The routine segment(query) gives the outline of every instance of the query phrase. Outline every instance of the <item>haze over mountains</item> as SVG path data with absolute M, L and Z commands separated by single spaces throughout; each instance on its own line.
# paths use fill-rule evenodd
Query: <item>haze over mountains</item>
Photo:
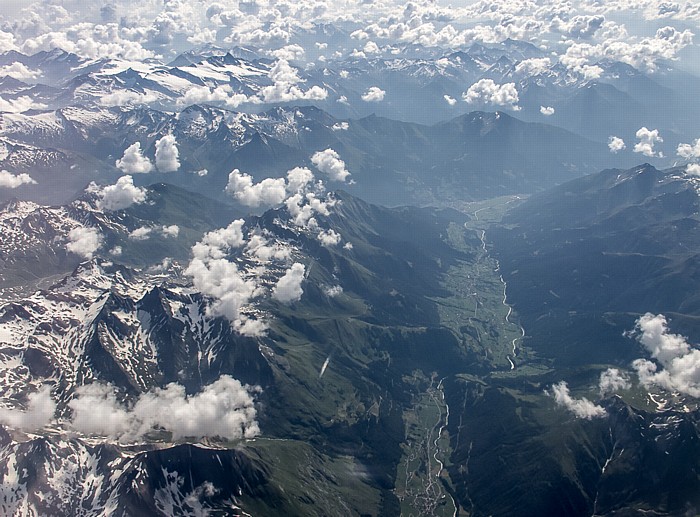
M 700 109 L 696 35 L 700 14 L 691 2 L 478 2 L 448 7 L 439 2 L 171 2 L 161 3 L 43 1 L 8 5 L 0 18 L 0 515 L 339 515 L 485 516 L 490 515 L 686 515 L 700 513 L 699 313 Z

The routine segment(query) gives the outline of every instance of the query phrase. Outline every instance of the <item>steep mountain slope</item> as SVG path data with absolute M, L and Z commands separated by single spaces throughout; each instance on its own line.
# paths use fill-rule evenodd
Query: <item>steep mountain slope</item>
M 156 184 L 144 190 L 142 202 L 117 210 L 103 210 L 100 205 L 102 199 L 100 191 L 88 189 L 80 198 L 67 205 L 50 207 L 30 202 L 13 200 L 6 203 L 0 211 L 0 234 L 2 238 L 0 252 L 3 268 L 0 283 L 1 288 L 26 287 L 31 289 L 39 280 L 68 272 L 84 260 L 85 254 L 102 249 L 105 255 L 111 254 L 124 263 L 134 266 L 151 266 L 165 259 L 185 259 L 189 257 L 191 247 L 204 233 L 228 221 L 239 213 L 235 209 L 171 185 Z M 96 231 L 100 241 L 90 250 L 83 250 L 80 246 L 71 248 L 71 231 L 78 231 L 74 239 L 80 239 L 80 229 L 89 229 Z
M 463 217 L 457 212 L 414 209 L 391 210 L 373 207 L 341 192 L 329 216 L 317 215 L 320 228 L 334 228 L 350 246 L 320 244 L 315 231 L 290 225 L 285 208 L 248 221 L 244 229 L 251 243 L 262 234 L 267 242 L 287 247 L 294 260 L 307 266 L 301 299 L 290 304 L 265 295 L 252 301 L 245 313 L 267 321 L 269 328 L 265 334 L 246 338 L 236 331 L 233 322 L 208 310 L 211 305 L 175 268 L 164 272 L 136 271 L 99 259 L 81 265 L 74 273 L 52 287 L 1 307 L 0 323 L 5 369 L 4 396 L 20 406 L 27 403 L 27 393 L 37 392 L 49 381 L 59 408 L 45 438 L 36 439 L 13 430 L 13 444 L 6 447 L 4 487 L 16 478 L 16 488 L 6 504 L 65 512 L 78 508 L 63 495 L 70 485 L 83 484 L 81 500 L 96 515 L 109 511 L 115 516 L 142 512 L 169 515 L 195 512 L 198 504 L 220 511 L 235 505 L 264 514 L 341 514 L 354 508 L 358 513 L 393 512 L 394 498 L 390 492 L 403 438 L 400 406 L 415 387 L 403 377 L 421 363 L 425 369 L 453 370 L 468 354 L 453 331 L 441 326 L 432 298 L 448 294 L 435 285 L 453 262 L 468 260 L 468 255 L 451 247 L 445 237 L 448 224 L 461 224 Z M 215 384 L 222 374 L 263 389 L 255 395 L 262 437 L 234 444 L 211 437 L 217 449 L 178 445 L 165 428 L 143 436 L 127 447 L 79 429 L 76 403 L 85 395 L 80 386 L 107 382 L 138 411 L 138 399 L 175 381 L 192 395 Z M 244 272 L 264 269 L 258 289 L 273 293 L 289 259 L 274 259 L 266 265 L 253 257 L 262 249 L 249 247 L 228 257 Z M 364 496 L 322 500 L 329 489 L 328 475 Z M 215 475 L 230 462 L 241 479 Z M 56 495 L 50 504 L 33 498 L 37 490 Z M 312 474 L 299 484 L 297 469 L 313 468 Z M 56 476 L 70 464 L 80 469 L 75 474 Z M 271 471 L 281 453 L 288 459 Z M 134 491 L 133 477 L 139 478 L 138 491 Z M 38 466 L 23 473 L 28 462 Z
M 363 118 L 373 113 L 383 117 L 425 124 L 435 124 L 474 109 L 487 109 L 493 106 L 487 102 L 470 104 L 461 102 L 462 96 L 472 84 L 487 78 L 498 84 L 513 84 L 519 93 L 518 107 L 523 118 L 529 121 L 543 121 L 540 105 L 555 108 L 554 120 L 558 126 L 603 142 L 613 128 L 619 132 L 623 120 L 666 128 L 688 135 L 700 129 L 697 122 L 698 106 L 692 97 L 685 94 L 688 78 L 666 65 L 651 71 L 607 58 L 589 65 L 598 72 L 589 76 L 571 63 L 565 64 L 530 43 L 506 38 L 504 42 L 485 45 L 477 43 L 458 51 L 444 51 L 419 45 L 402 45 L 401 56 L 386 53 L 325 56 L 323 51 L 307 49 L 308 60 L 313 53 L 324 59 L 305 67 L 297 60 L 281 70 L 267 51 L 236 47 L 227 49 L 209 45 L 189 50 L 168 63 L 153 60 L 85 59 L 59 49 L 28 56 L 12 50 L 0 55 L 0 66 L 22 65 L 31 72 L 29 77 L 7 78 L 0 82 L 0 95 L 11 101 L 32 99 L 36 105 L 55 109 L 77 104 L 88 106 L 120 106 L 139 104 L 168 111 L 180 110 L 194 103 L 204 102 L 219 106 L 229 106 L 251 112 L 263 111 L 274 105 L 315 105 L 340 118 Z M 592 88 L 603 93 L 603 97 L 620 99 L 624 105 L 635 105 L 638 109 L 620 118 L 609 117 L 604 99 L 585 101 Z M 334 32 L 350 46 L 354 42 L 346 32 L 324 25 L 313 36 Z M 362 98 L 371 86 L 386 92 L 381 102 L 367 102 Z M 583 103 L 589 110 L 582 120 L 574 110 Z M 612 126 L 601 126 L 602 121 L 612 121 Z M 630 128 L 622 126 L 626 137 Z
M 475 515 L 524 514 L 615 515 L 647 510 L 676 514 L 679 510 L 698 507 L 695 467 L 698 449 L 696 410 L 649 413 L 637 388 L 602 399 L 590 386 L 602 368 L 587 361 L 578 367 L 541 344 L 543 333 L 524 310 L 527 338 L 515 337 L 508 298 L 520 296 L 504 257 L 500 266 L 509 284 L 499 277 L 499 264 L 489 254 L 480 220 L 452 210 L 377 207 L 343 192 L 307 198 L 319 202 L 312 219 L 299 219 L 301 207 L 292 203 L 206 233 L 195 247 L 188 268 L 134 270 L 99 257 L 82 264 L 63 281 L 0 306 L 0 332 L 4 403 L 0 416 L 6 427 L 0 472 L 6 511 L 22 508 L 64 514 L 82 511 L 87 515 L 193 515 L 206 511 L 225 514 L 295 515 L 399 514 L 405 510 L 444 516 L 463 509 Z M 596 399 L 596 418 L 573 419 L 545 390 L 564 377 L 572 383 L 575 395 Z M 200 415 L 190 422 L 169 416 L 183 407 Z M 162 203 L 129 208 L 158 214 Z M 215 417 L 228 399 L 220 419 L 237 418 L 222 428 Z M 661 483 L 663 498 L 655 498 L 650 484 Z M 626 199 L 635 200 L 643 189 L 631 188 Z M 105 420 L 86 419 L 85 409 Z M 160 185 L 154 191 L 179 190 Z
M 574 181 L 532 198 L 510 212 L 504 222 L 512 226 L 494 233 L 496 247 L 517 308 L 526 322 L 534 327 L 538 318 L 543 326 L 548 319 L 547 314 L 576 313 L 580 315 L 610 312 L 621 313 L 677 313 L 695 317 L 699 308 L 696 281 L 698 211 L 700 207 L 697 178 L 686 174 L 682 168 L 660 171 L 649 165 L 643 165 L 629 170 L 609 170 Z
M 142 108 L 66 108 L 52 112 L 0 115 L 0 133 L 12 141 L 41 146 L 55 146 L 71 157 L 67 163 L 98 162 L 103 180 L 116 177 L 115 163 L 129 146 L 138 141 L 145 156 L 154 161 L 156 141 L 169 134 L 175 138 L 181 159 L 179 171 L 166 173 L 150 172 L 148 177 L 176 184 L 211 197 L 221 196 L 231 170 L 238 168 L 258 179 L 281 176 L 294 166 L 311 165 L 310 158 L 316 152 L 331 148 L 345 161 L 355 183 L 346 187 L 351 193 L 380 204 L 432 203 L 439 199 L 480 199 L 513 193 L 534 192 L 584 174 L 599 170 L 609 163 L 622 164 L 629 160 L 628 154 L 611 155 L 606 145 L 586 140 L 564 130 L 543 124 L 523 122 L 504 113 L 474 112 L 434 126 L 425 126 L 372 116 L 357 120 L 341 121 L 316 108 L 279 108 L 255 116 L 202 106 L 192 106 L 174 115 Z M 55 166 L 50 173 L 77 190 L 82 177 L 73 170 L 58 170 Z M 39 183 L 46 181 L 45 174 L 36 177 Z M 26 190 L 41 192 L 41 185 Z M 19 172 L 21 168 L 13 166 L 10 170 Z

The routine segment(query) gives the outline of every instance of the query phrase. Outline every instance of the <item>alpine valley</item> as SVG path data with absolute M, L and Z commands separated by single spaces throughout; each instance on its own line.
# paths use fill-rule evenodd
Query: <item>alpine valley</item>
M 700 78 L 693 32 L 700 24 L 697 7 L 653 0 L 638 3 L 475 2 L 453 8 L 441 2 L 301 2 L 234 1 L 98 2 L 43 1 L 9 4 L 0 25 L 0 516 L 616 516 L 700 515 Z

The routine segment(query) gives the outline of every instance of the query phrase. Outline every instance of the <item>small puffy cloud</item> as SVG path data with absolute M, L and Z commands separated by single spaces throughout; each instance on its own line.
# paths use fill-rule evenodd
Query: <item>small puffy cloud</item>
M 687 159 L 695 159 L 700 158 L 700 138 L 695 140 L 693 144 L 682 143 L 678 145 L 677 150 L 677 154 L 681 157 Z
M 270 52 L 271 55 L 280 60 L 284 60 L 289 61 L 299 60 L 303 58 L 305 54 L 304 48 L 297 44 L 291 44 Z
M 546 57 L 544 58 L 533 58 L 520 61 L 515 68 L 515 73 L 519 75 L 530 76 L 534 76 L 539 75 L 545 72 L 550 68 L 551 64 L 550 58 Z
M 349 102 L 346 96 L 344 95 L 341 96 L 335 101 L 341 104 L 349 105 Z
M 551 391 L 557 405 L 565 408 L 574 414 L 577 418 L 590 419 L 602 417 L 606 415 L 605 409 L 595 404 L 586 398 L 576 399 L 571 396 L 569 390 L 567 383 L 564 381 L 552 386 Z
M 630 383 L 628 376 L 623 372 L 616 368 L 609 368 L 600 374 L 599 389 L 601 396 L 618 392 L 619 391 L 629 389 Z
M 565 34 L 571 37 L 584 39 L 591 38 L 603 25 L 605 21 L 605 17 L 601 15 L 575 15 L 565 21 L 556 16 L 551 25 L 554 30 Z
M 254 183 L 251 176 L 236 169 L 229 174 L 228 182 L 224 190 L 231 195 L 243 205 L 252 207 L 267 206 L 274 206 L 283 202 L 287 195 L 287 190 L 285 178 L 266 178 L 258 183 Z
M 173 135 L 169 134 L 156 141 L 155 162 L 156 168 L 161 172 L 173 172 L 178 170 L 180 166 L 179 157 L 179 152 L 176 140 Z
M 261 235 L 251 235 L 245 249 L 248 255 L 254 257 L 264 263 L 268 263 L 272 260 L 281 261 L 286 261 L 291 256 L 291 250 L 286 244 L 279 242 L 270 243 L 266 238 Z
M 519 95 L 514 83 L 497 84 L 491 79 L 482 79 L 472 85 L 462 96 L 465 101 L 470 104 L 487 104 L 497 106 L 505 106 L 515 110 L 521 109 L 516 105 L 519 101 Z
M 256 292 L 257 286 L 255 280 L 245 279 L 237 265 L 223 258 L 213 259 L 209 257 L 199 258 L 195 256 L 184 273 L 192 278 L 194 287 L 199 291 L 213 300 L 207 311 L 210 316 L 224 316 L 239 327 L 242 322 L 241 309 L 252 299 Z
M 243 233 L 244 219 L 238 219 L 231 222 L 227 227 L 218 229 L 205 234 L 201 241 L 194 245 L 192 249 L 194 257 L 204 261 L 211 259 L 217 259 L 224 258 L 228 251 L 234 248 L 239 248 L 246 242 Z
M 7 32 L 0 29 L 0 48 L 3 48 L 5 52 L 12 50 L 19 50 L 15 43 L 15 36 L 11 32 Z
M 22 113 L 32 109 L 40 110 L 47 109 L 48 105 L 36 102 L 28 96 L 20 96 L 14 99 L 5 99 L 0 96 L 0 112 Z
M 635 328 L 636 337 L 651 355 L 655 362 L 644 359 L 638 359 L 633 362 L 633 366 L 637 372 L 641 383 L 645 385 L 655 384 L 671 391 L 675 391 L 695 397 L 700 397 L 700 350 L 692 347 L 683 336 L 669 332 L 667 321 L 663 314 L 655 315 L 648 313 L 637 320 Z
M 333 286 L 325 286 L 323 289 L 324 294 L 327 296 L 332 298 L 340 295 L 343 293 L 343 289 L 341 285 L 337 285 Z
M 256 280 L 259 275 L 249 278 L 238 268 L 237 264 L 226 259 L 226 255 L 234 248 L 239 248 L 245 244 L 243 229 L 244 221 L 239 219 L 232 222 L 228 227 L 209 232 L 192 249 L 193 257 L 184 273 L 191 277 L 195 288 L 210 298 L 211 302 L 207 309 L 207 314 L 211 316 L 223 316 L 233 323 L 233 327 L 243 335 L 258 336 L 266 329 L 262 320 L 250 319 L 240 311 L 261 292 Z
M 283 303 L 290 303 L 299 300 L 303 294 L 303 290 L 301 286 L 305 276 L 305 266 L 300 263 L 294 263 L 277 282 L 272 291 L 272 297 L 277 300 Z
M 304 190 L 314 179 L 314 175 L 308 168 L 302 167 L 297 167 L 287 172 L 287 191 L 292 194 Z
M 129 239 L 139 241 L 148 240 L 152 232 L 152 228 L 144 226 L 136 229 L 129 234 Z
M 313 154 L 311 160 L 315 167 L 320 171 L 326 174 L 335 181 L 344 182 L 350 174 L 346 167 L 345 162 L 341 160 L 337 152 L 330 148 L 320 151 Z
M 298 227 L 313 228 L 317 228 L 317 222 L 314 217 L 315 212 L 326 216 L 330 213 L 329 208 L 334 206 L 335 202 L 332 198 L 324 200 L 317 197 L 314 192 L 309 192 L 305 194 L 299 192 L 286 198 L 285 205 L 291 217 L 291 222 Z
M 49 424 L 53 419 L 56 408 L 56 404 L 51 397 L 50 385 L 43 385 L 37 392 L 31 393 L 28 397 L 28 401 L 26 410 L 4 408 L 0 408 L 0 424 L 13 428 L 28 431 L 37 431 Z
M 696 176 L 700 176 L 700 164 L 696 164 L 695 163 L 691 164 L 688 164 L 685 171 L 687 175 Z
M 377 44 L 373 41 L 368 41 L 363 48 L 363 52 L 366 54 L 376 54 L 380 52 L 380 49 Z
M 322 245 L 326 247 L 330 247 L 335 246 L 340 243 L 341 239 L 341 235 L 332 229 L 328 230 L 323 230 L 317 234 L 317 239 Z
M 623 139 L 616 136 L 610 136 L 608 140 L 608 145 L 610 152 L 615 153 L 625 149 L 626 147 L 625 143 Z
M 331 129 L 334 131 L 341 131 L 348 130 L 349 128 L 349 123 L 347 122 L 341 122 L 333 125 Z
M 8 76 L 21 81 L 32 81 L 37 79 L 41 76 L 41 72 L 29 69 L 27 66 L 19 62 L 15 62 L 4 66 L 0 66 L 0 76 Z
M 661 152 L 655 152 L 654 148 L 655 144 L 663 142 L 663 138 L 659 135 L 659 131 L 657 129 L 651 130 L 645 127 L 641 127 L 636 133 L 636 138 L 640 141 L 635 144 L 633 151 L 636 153 L 641 153 L 646 156 L 651 157 L 664 157 Z
M 542 106 L 540 106 L 540 113 L 546 116 L 550 116 L 554 114 L 556 110 L 552 107 L 546 106 L 548 107 Z
M 270 103 L 287 102 L 291 102 L 299 100 L 323 100 L 327 98 L 328 94 L 327 90 L 319 86 L 313 86 L 307 90 L 302 90 L 298 85 L 303 82 L 299 76 L 297 70 L 290 65 L 288 61 L 284 59 L 280 59 L 273 66 L 269 72 L 269 76 L 273 84 L 262 88 L 258 96 L 259 101 Z
M 14 189 L 19 187 L 25 184 L 36 184 L 37 182 L 26 173 L 21 173 L 16 175 L 6 170 L 0 170 L 0 188 L 5 188 Z
M 65 248 L 70 252 L 79 255 L 87 259 L 91 259 L 96 251 L 103 245 L 103 237 L 99 231 L 95 228 L 87 227 L 78 227 L 71 230 L 68 234 L 68 242 Z
M 199 393 L 187 396 L 184 386 L 173 383 L 140 395 L 132 407 L 128 408 L 117 400 L 114 387 L 97 382 L 77 388 L 74 397 L 68 404 L 74 413 L 70 424 L 71 428 L 82 433 L 113 438 L 123 442 L 132 442 L 143 438 L 146 433 L 161 429 L 171 433 L 173 440 L 189 437 L 221 437 L 229 440 L 254 437 L 259 433 L 253 396 L 257 390 L 244 385 L 227 375 L 223 375 L 218 380 L 207 386 Z
M 177 104 L 184 106 L 195 104 L 210 103 L 223 103 L 228 107 L 234 109 L 244 103 L 255 100 L 242 93 L 234 93 L 232 89 L 229 85 L 220 85 L 214 88 L 206 86 L 198 86 L 190 88 L 186 91 L 184 96 L 177 100 Z
M 122 158 L 116 161 L 116 167 L 126 174 L 149 173 L 153 168 L 153 166 L 149 159 L 142 154 L 140 142 L 136 142 L 125 150 Z
M 175 238 L 178 237 L 180 229 L 178 225 L 171 225 L 167 226 L 163 225 L 160 229 L 161 234 L 165 237 L 171 237 Z
M 115 246 L 109 251 L 110 255 L 114 256 L 116 257 L 121 256 L 123 251 L 121 246 Z
M 447 103 L 451 106 L 455 106 L 457 104 L 457 100 L 454 98 L 448 95 L 444 95 L 443 97 Z
M 368 88 L 368 89 L 361 97 L 362 100 L 366 102 L 379 102 L 383 100 L 385 96 L 386 92 L 378 87 L 374 86 Z
M 98 202 L 98 208 L 105 210 L 119 210 L 127 208 L 135 204 L 143 203 L 146 199 L 146 191 L 145 189 L 134 186 L 132 176 L 126 175 L 121 177 L 117 180 L 116 184 L 105 187 L 101 193 L 101 198 Z

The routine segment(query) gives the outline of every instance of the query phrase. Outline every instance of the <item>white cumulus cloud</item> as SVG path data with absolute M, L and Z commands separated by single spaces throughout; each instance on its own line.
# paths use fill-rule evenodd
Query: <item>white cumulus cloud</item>
M 96 251 L 103 245 L 103 236 L 96 228 L 88 227 L 78 227 L 71 230 L 68 234 L 68 242 L 66 245 L 66 249 L 71 252 L 81 256 L 87 259 L 91 259 Z
M 686 174 L 693 176 L 700 176 L 700 164 L 696 164 L 695 163 L 691 164 L 688 164 L 685 170 Z
M 379 102 L 383 100 L 385 96 L 386 92 L 377 86 L 373 86 L 368 88 L 366 92 L 361 96 L 361 99 L 366 102 Z
M 165 237 L 174 237 L 172 238 L 178 237 L 180 229 L 178 225 L 168 225 L 170 226 L 163 225 L 160 229 L 161 234 Z
M 608 140 L 608 145 L 610 152 L 615 153 L 625 149 L 626 145 L 623 139 L 616 136 L 610 136 Z
M 297 44 L 290 44 L 270 52 L 271 55 L 280 60 L 284 60 L 289 61 L 299 60 L 303 58 L 305 54 L 304 48 Z
M 346 167 L 345 162 L 339 158 L 339 154 L 334 150 L 329 148 L 322 151 L 318 151 L 312 155 L 311 160 L 315 167 L 320 171 L 326 174 L 335 181 L 344 182 L 350 174 Z
M 300 263 L 294 263 L 277 282 L 273 289 L 272 296 L 275 299 L 283 303 L 290 303 L 299 300 L 303 294 L 303 290 L 301 285 L 305 276 L 305 266 Z
M 677 153 L 680 157 L 688 159 L 695 159 L 700 158 L 700 138 L 694 141 L 693 144 L 682 143 L 678 145 L 677 149 Z
M 136 142 L 125 150 L 122 158 L 116 161 L 116 167 L 120 169 L 123 173 L 127 174 L 148 173 L 152 170 L 153 166 L 149 159 L 142 154 L 140 142 Z
M 26 410 L 5 408 L 0 408 L 0 423 L 13 428 L 28 431 L 35 431 L 39 430 L 50 423 L 53 419 L 56 408 L 56 404 L 51 397 L 50 385 L 44 385 L 36 392 L 31 393 L 28 397 L 28 401 Z
M 197 290 L 211 298 L 212 302 L 208 308 L 208 314 L 214 316 L 222 316 L 234 323 L 234 327 L 240 327 L 243 322 L 241 315 L 241 310 L 253 297 L 256 293 L 257 285 L 254 279 L 246 279 L 235 263 L 222 258 L 213 259 L 209 257 L 205 259 L 194 257 L 185 272 L 188 276 L 192 277 L 194 286 Z
M 238 219 L 231 222 L 227 227 L 218 229 L 205 234 L 201 241 L 194 245 L 192 249 L 194 257 L 206 261 L 210 259 L 222 259 L 232 249 L 241 247 L 245 242 L 245 238 L 243 234 L 243 227 L 245 223 L 243 219 Z
M 288 61 L 284 59 L 280 59 L 273 66 L 268 75 L 274 84 L 266 86 L 260 90 L 259 99 L 263 102 L 269 103 L 286 102 L 291 102 L 299 100 L 323 100 L 327 98 L 328 94 L 327 90 L 319 86 L 313 86 L 305 91 L 297 85 L 303 82 L 299 76 L 297 70 L 290 65 Z
M 552 107 L 548 106 L 540 106 L 540 113 L 546 116 L 550 116 L 554 114 L 556 110 Z
M 283 202 L 287 195 L 287 186 L 284 178 L 266 178 L 258 183 L 254 183 L 251 176 L 236 169 L 229 174 L 228 182 L 224 190 L 231 195 L 241 203 L 246 206 L 255 207 L 262 206 L 274 206 Z
M 649 157 L 663 157 L 663 153 L 659 152 L 657 153 L 654 149 L 655 144 L 663 142 L 663 138 L 659 135 L 659 131 L 657 129 L 651 130 L 645 127 L 641 127 L 636 133 L 636 138 L 640 141 L 635 144 L 633 151 L 636 153 L 640 153 Z
M 105 210 L 119 210 L 127 208 L 135 204 L 143 203 L 146 199 L 146 190 L 133 185 L 133 176 L 126 175 L 119 178 L 115 184 L 107 186 L 101 192 L 101 198 L 98 202 L 98 208 Z
M 514 110 L 521 109 L 517 105 L 519 101 L 519 95 L 514 83 L 497 84 L 491 79 L 482 79 L 471 85 L 469 89 L 462 95 L 464 100 L 470 104 L 483 104 L 509 107 Z
M 5 99 L 0 96 L 0 112 L 22 113 L 32 109 L 40 110 L 47 109 L 47 105 L 42 103 L 36 102 L 29 96 L 20 96 L 14 99 Z
M 318 241 L 325 247 L 330 247 L 335 246 L 339 244 L 341 240 L 341 235 L 332 229 L 320 231 L 317 236 Z
M 15 62 L 4 66 L 0 66 L 0 76 L 8 76 L 21 81 L 32 81 L 38 79 L 41 74 L 39 71 L 29 69 L 27 66 L 19 62 Z
M 520 75 L 529 76 L 535 76 L 543 73 L 547 71 L 551 65 L 551 60 L 547 57 L 543 58 L 532 58 L 523 60 L 518 63 L 515 68 L 515 73 Z
M 38 183 L 27 173 L 13 174 L 6 170 L 0 170 L 0 188 L 5 188 L 14 189 L 19 187 L 25 184 L 34 184 Z
M 623 372 L 616 368 L 609 368 L 601 373 L 599 383 L 599 390 L 602 397 L 608 394 L 616 393 L 617 391 L 629 389 L 630 385 L 629 377 Z
M 162 429 L 171 433 L 174 440 L 189 437 L 221 437 L 229 440 L 254 437 L 259 433 L 253 396 L 257 389 L 242 385 L 238 380 L 223 374 L 219 379 L 204 388 L 199 393 L 187 395 L 183 386 L 173 383 L 140 395 L 130 408 L 118 401 L 113 387 L 107 384 L 93 383 L 77 388 L 75 396 L 68 404 L 74 413 L 70 425 L 73 429 L 85 434 L 115 438 L 123 442 L 132 442 L 141 439 L 150 431 Z
M 147 240 L 151 236 L 152 228 L 145 226 L 134 229 L 129 235 L 129 239 L 138 241 Z
M 639 341 L 647 350 L 656 362 L 645 359 L 638 359 L 633 362 L 633 366 L 637 372 L 640 380 L 644 385 L 655 384 L 671 391 L 675 391 L 695 397 L 700 397 L 700 350 L 692 347 L 682 335 L 670 333 L 665 315 L 648 313 L 638 319 L 635 326 L 636 336 Z
M 180 166 L 179 155 L 176 139 L 172 134 L 169 134 L 156 141 L 155 162 L 156 168 L 161 172 L 173 172 L 178 170 Z
M 556 384 L 554 384 L 551 389 L 556 403 L 560 406 L 565 408 L 574 414 L 578 418 L 587 419 L 598 418 L 606 415 L 605 409 L 597 405 L 585 398 L 577 399 L 572 397 L 567 384 L 564 380 Z

